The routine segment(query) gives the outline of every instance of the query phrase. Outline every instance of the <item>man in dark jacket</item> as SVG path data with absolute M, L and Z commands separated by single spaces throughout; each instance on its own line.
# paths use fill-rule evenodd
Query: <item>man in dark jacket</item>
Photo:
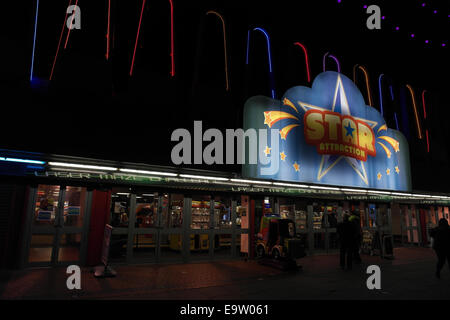
M 436 268 L 436 277 L 440 279 L 440 272 L 444 265 L 446 258 L 450 268 L 450 229 L 447 220 L 441 217 L 437 228 L 431 230 L 430 235 L 434 240 L 433 248 L 437 254 L 438 260 Z
M 354 223 L 350 222 L 348 214 L 343 214 L 343 222 L 339 223 L 337 227 L 337 232 L 339 236 L 340 244 L 340 265 L 342 269 L 345 269 L 345 263 L 347 260 L 347 269 L 352 269 L 352 261 L 355 245 L 356 247 L 356 229 Z
M 360 264 L 362 261 L 361 257 L 359 253 L 361 245 L 362 239 L 362 234 L 361 223 L 359 214 L 360 213 L 355 211 L 352 214 L 349 218 L 349 221 L 353 223 L 355 227 L 355 233 L 356 231 L 355 238 L 355 245 L 353 249 L 353 258 L 357 264 Z

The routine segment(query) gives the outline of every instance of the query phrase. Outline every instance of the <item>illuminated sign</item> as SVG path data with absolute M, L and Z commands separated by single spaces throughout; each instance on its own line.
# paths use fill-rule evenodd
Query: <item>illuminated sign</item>
M 356 119 L 350 116 L 343 116 L 338 113 L 327 111 L 309 110 L 305 113 L 304 120 L 304 129 L 305 139 L 308 144 L 316 145 L 318 154 L 338 154 L 347 156 L 366 161 L 368 154 L 376 157 L 375 144 L 375 136 L 371 127 L 364 122 Z
M 247 177 L 313 183 L 408 191 L 411 190 L 411 182 L 408 143 L 401 132 L 387 127 L 385 120 L 378 110 L 365 104 L 362 94 L 353 82 L 345 76 L 337 72 L 327 71 L 318 75 L 310 88 L 299 85 L 288 90 L 280 101 L 262 96 L 255 96 L 247 100 L 244 110 L 244 129 L 278 129 L 279 137 L 272 137 L 274 130 L 267 136 L 266 143 L 260 144 L 258 152 L 265 152 L 268 161 L 255 164 L 243 164 L 243 176 Z M 271 166 L 279 169 L 264 176 L 261 170 Z M 270 154 L 277 149 L 278 155 Z M 274 167 L 271 162 L 279 161 Z

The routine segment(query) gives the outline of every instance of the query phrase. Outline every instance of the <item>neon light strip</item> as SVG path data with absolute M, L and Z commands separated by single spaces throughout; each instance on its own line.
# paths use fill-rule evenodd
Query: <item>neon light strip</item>
M 427 144 L 427 152 L 429 153 L 430 152 L 430 148 L 429 139 L 428 130 L 426 130 L 426 134 Z
M 66 167 L 73 168 L 92 169 L 112 171 L 117 171 L 118 169 L 113 167 L 109 167 L 92 165 L 87 165 L 71 163 L 57 162 L 49 162 L 48 164 L 51 166 Z
M 67 17 L 68 14 L 66 10 L 65 18 L 63 23 L 61 32 L 59 40 L 57 49 L 53 63 L 50 75 L 49 80 L 52 80 L 53 73 L 60 47 L 62 38 L 65 28 Z M 69 0 L 69 7 L 71 4 L 72 0 Z
M 378 81 L 379 85 L 379 89 L 380 101 L 381 114 L 383 117 L 383 99 L 382 94 L 381 79 L 384 74 L 380 74 Z
M 361 69 L 363 72 L 365 76 L 366 86 L 367 90 L 368 100 L 370 106 L 373 106 L 372 101 L 370 87 L 369 78 L 367 70 L 364 67 L 357 64 L 353 67 L 353 80 L 356 85 L 356 73 L 357 69 Z
M 264 29 L 258 27 L 253 29 L 254 31 L 258 31 L 262 32 L 265 36 L 266 37 L 268 54 L 269 66 L 269 71 L 271 79 L 271 83 L 272 89 L 271 87 L 272 98 L 275 99 L 275 90 L 273 86 L 273 76 L 272 65 L 271 54 L 270 43 L 270 39 L 267 33 Z
M 70 34 L 71 30 L 69 27 L 69 31 L 68 31 L 64 47 L 65 50 L 66 48 Z M 72 25 L 74 17 L 74 13 L 73 16 L 73 17 L 71 21 L 70 25 Z M 78 0 L 76 0 L 75 5 L 76 6 L 77 6 Z
M 272 182 L 266 181 L 249 180 L 243 179 L 229 179 L 233 182 L 249 183 L 252 184 L 272 184 Z
M 247 43 L 246 61 L 247 66 L 249 63 L 249 50 L 250 34 L 250 30 L 248 30 Z
M 270 39 L 267 33 L 264 29 L 258 27 L 253 29 L 255 32 L 256 30 L 261 32 L 265 35 L 267 43 L 268 54 L 269 66 L 269 72 L 272 73 L 272 65 L 271 56 L 270 43 Z
M 399 130 L 399 126 L 396 112 L 394 112 L 394 116 L 396 124 L 396 129 Z
M 30 81 L 34 80 L 33 79 L 34 60 L 35 52 L 35 48 L 36 38 L 37 28 L 38 14 L 39 4 L 39 0 L 37 0 L 36 4 L 35 23 L 34 29 L 33 44 L 32 58 L 30 76 Z
M 28 159 L 24 159 L 4 157 L 0 157 L 0 161 L 17 162 L 23 163 L 38 164 L 45 164 L 45 162 L 44 161 L 32 160 Z
M 283 183 L 273 182 L 273 185 L 280 186 L 288 187 L 301 188 L 309 188 L 309 186 L 307 185 L 295 184 Z
M 363 193 L 367 193 L 367 190 L 354 189 L 344 188 L 340 188 L 341 191 L 348 192 L 354 192 Z
M 330 190 L 334 190 L 339 191 L 339 188 L 332 187 L 316 186 L 310 186 L 310 188 L 315 189 Z
M 306 66 L 307 76 L 308 82 L 310 82 L 310 76 L 309 63 L 308 59 L 307 50 L 304 45 L 303 45 L 299 42 L 295 42 L 294 45 L 296 45 L 300 46 L 303 50 L 305 58 L 305 62 Z
M 338 72 L 340 73 L 340 64 L 337 58 L 334 56 L 330 54 L 329 57 L 335 60 L 336 63 L 338 68 Z
M 226 34 L 225 23 L 224 19 L 220 14 L 215 11 L 209 11 L 208 10 L 207 15 L 211 13 L 214 14 L 219 17 L 219 18 L 222 22 L 223 37 L 224 43 L 224 54 L 225 64 L 226 90 L 227 92 L 229 89 L 228 69 L 227 46 L 226 39 Z
M 326 60 L 327 56 L 328 56 L 333 59 L 335 60 L 333 61 L 335 61 L 337 65 L 338 71 L 340 74 L 340 64 L 338 60 L 335 56 L 332 55 L 328 52 L 324 54 L 323 59 L 323 70 L 325 73 L 326 69 Z
M 357 82 L 356 77 L 356 73 L 357 67 L 360 65 L 356 64 L 353 66 L 353 81 L 356 85 Z
M 106 55 L 106 60 L 109 60 L 110 41 L 110 12 L 111 0 L 108 0 L 108 16 L 107 29 L 106 40 L 107 38 Z
M 142 4 L 142 8 L 141 10 L 139 23 L 137 33 L 134 49 L 131 66 L 130 71 L 130 76 L 132 76 L 134 65 L 135 56 L 136 52 L 137 46 L 140 30 L 142 19 L 144 9 L 146 0 L 143 0 Z
M 327 71 L 326 70 L 326 58 L 329 53 L 330 52 L 326 52 L 323 57 L 323 72 Z
M 153 175 L 170 176 L 177 176 L 177 174 L 176 173 L 172 173 L 153 171 L 140 170 L 130 169 L 120 169 L 118 170 L 122 172 L 135 173 Z
M 427 90 L 423 90 L 422 93 L 422 99 L 423 107 L 424 115 L 424 119 L 428 118 L 427 117 L 426 112 L 426 107 L 425 102 L 424 95 L 426 91 Z
M 185 178 L 199 179 L 210 180 L 225 181 L 229 181 L 229 179 L 227 178 L 220 177 L 206 176 L 202 176 L 186 174 L 181 174 L 178 176 Z
M 391 85 L 389 87 L 391 96 L 391 100 L 394 101 L 394 98 L 393 89 Z
M 420 139 L 424 138 L 422 136 L 421 128 L 418 115 L 415 98 L 413 89 L 412 88 L 408 83 L 406 86 L 410 92 L 413 104 L 414 111 L 418 133 L 418 138 Z
M 170 4 L 171 25 L 171 54 L 170 52 L 171 60 L 171 70 L 170 74 L 173 78 L 175 75 L 175 70 L 174 51 L 174 12 L 173 14 L 174 9 L 173 0 L 169 0 Z

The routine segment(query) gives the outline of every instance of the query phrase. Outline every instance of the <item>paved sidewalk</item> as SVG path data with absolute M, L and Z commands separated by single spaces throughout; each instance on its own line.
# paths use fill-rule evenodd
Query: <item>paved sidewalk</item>
M 450 299 L 450 272 L 448 266 L 444 267 L 441 280 L 434 278 L 434 271 L 436 260 L 433 250 L 426 248 L 395 248 L 395 260 L 385 260 L 375 256 L 363 256 L 363 263 L 355 266 L 352 271 L 343 271 L 338 266 L 338 255 L 309 256 L 299 260 L 298 264 L 302 265 L 303 270 L 298 272 L 286 272 L 259 264 L 255 261 L 242 261 L 208 262 L 184 264 L 118 266 L 114 268 L 118 274 L 116 278 L 95 279 L 90 268 L 82 268 L 82 289 L 70 291 L 66 287 L 66 268 L 43 268 L 0 272 L 0 299 L 177 299 L 185 300 L 198 299 L 253 299 L 257 300 L 298 299 Z M 380 265 L 382 290 L 368 290 L 366 286 L 366 267 L 372 264 Z

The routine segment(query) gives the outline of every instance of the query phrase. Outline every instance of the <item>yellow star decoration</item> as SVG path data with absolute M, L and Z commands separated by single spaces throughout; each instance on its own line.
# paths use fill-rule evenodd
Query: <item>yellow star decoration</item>
M 267 145 L 264 151 L 264 152 L 266 155 L 267 157 L 270 153 L 271 147 L 270 149 Z
M 380 180 L 381 180 L 382 174 L 380 173 L 377 174 L 377 179 Z
M 400 171 L 398 167 L 398 166 L 395 166 L 395 170 L 398 175 Z
M 293 166 L 296 172 L 300 171 L 299 170 L 299 164 L 296 163 L 298 162 L 294 162 Z
M 389 175 L 390 175 L 390 171 L 389 167 L 386 171 L 386 174 Z
M 284 152 L 284 151 L 280 153 L 280 157 L 282 161 L 285 161 L 286 155 Z

